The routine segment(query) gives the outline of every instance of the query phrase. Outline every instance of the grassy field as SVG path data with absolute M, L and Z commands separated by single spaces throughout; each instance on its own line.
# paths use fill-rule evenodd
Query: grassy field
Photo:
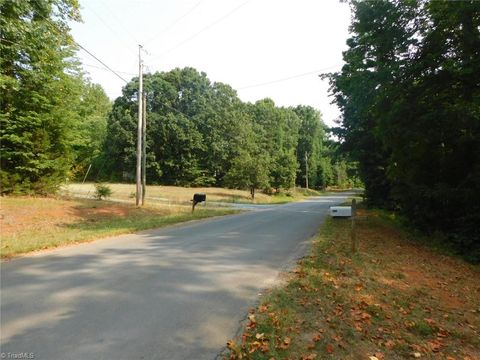
M 152 186 L 147 186 L 146 196 L 146 200 L 153 203 L 176 204 L 188 204 L 192 198 L 194 193 L 206 193 L 208 202 L 244 203 L 268 204 L 275 203 L 283 203 L 298 200 L 307 196 L 320 195 L 320 193 L 313 190 L 298 189 L 272 196 L 257 192 L 253 202 L 248 191 L 222 188 L 190 188 L 171 186 Z M 134 202 L 135 184 L 108 184 L 112 190 L 112 199 L 116 199 Z M 68 185 L 63 188 L 64 195 L 93 197 L 95 191 L 94 184 L 90 183 L 82 184 L 73 183 Z
M 50 198 L 15 197 L 4 197 L 1 199 L 0 216 L 1 241 L 0 250 L 0 256 L 4 258 L 39 250 L 88 241 L 103 237 L 133 232 L 145 229 L 160 227 L 181 222 L 234 213 L 234 210 L 199 207 L 191 214 L 191 206 L 169 205 L 150 205 L 139 209 L 132 204 L 82 199 L 70 200 Z
M 350 221 L 327 219 L 312 249 L 311 254 L 300 261 L 297 268 L 285 277 L 285 284 L 265 294 L 257 308 L 251 310 L 241 336 L 228 342 L 229 353 L 224 357 L 231 359 L 350 359 L 355 360 L 410 359 L 414 358 L 460 360 L 480 360 L 480 269 L 421 244 L 413 239 L 390 219 L 381 213 L 361 209 L 357 229 L 360 251 L 352 256 L 350 249 Z
M 108 184 L 112 191 L 111 199 L 116 201 L 102 201 L 92 200 L 95 194 L 94 184 L 71 184 L 62 188 L 62 198 L 7 197 L 1 198 L 0 217 L 1 238 L 0 253 L 2 259 L 38 250 L 93 240 L 98 238 L 143 230 L 181 222 L 214 216 L 234 213 L 235 210 L 219 207 L 219 203 L 252 203 L 249 192 L 245 191 L 219 188 L 188 188 L 169 186 L 147 186 L 146 206 L 141 208 L 134 207 L 134 198 L 135 186 L 131 184 Z M 291 193 L 271 196 L 259 192 L 253 203 L 284 203 L 320 194 L 312 190 L 300 189 Z M 191 199 L 196 192 L 207 193 L 207 206 L 198 205 L 194 213 L 191 213 Z

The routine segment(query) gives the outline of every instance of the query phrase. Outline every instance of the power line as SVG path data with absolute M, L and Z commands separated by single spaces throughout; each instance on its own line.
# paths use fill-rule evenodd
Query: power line
M 112 69 L 106 64 L 92 53 L 80 44 L 78 42 L 74 41 L 76 45 L 80 47 L 83 50 L 97 61 L 100 63 L 107 69 L 123 81 L 128 84 L 128 81 L 126 80 L 115 71 Z
M 176 19 L 160 31 L 154 36 L 149 39 L 144 43 L 147 44 L 151 42 L 151 41 L 159 36 L 169 30 L 195 10 L 203 1 L 204 0 L 199 0 L 195 5 L 182 15 Z
M 135 76 L 136 74 L 120 71 L 113 70 L 111 69 L 105 64 L 82 46 L 76 42 L 74 43 L 92 56 L 96 58 L 96 60 L 100 62 L 104 67 L 97 66 L 95 65 L 82 63 L 82 66 L 85 66 L 95 68 L 102 70 L 113 72 L 114 74 L 118 76 L 117 72 L 118 73 L 123 73 L 123 74 Z M 17 45 L 22 46 L 22 44 L 5 39 L 0 39 L 0 43 L 5 42 Z M 121 79 L 127 83 L 129 82 L 127 81 L 121 77 L 120 76 Z
M 318 74 L 320 72 L 332 69 L 342 65 L 334 65 L 336 66 L 332 66 L 314 71 L 299 74 L 287 77 L 269 81 L 267 82 L 260 83 L 244 86 L 237 89 L 238 90 L 243 90 L 251 88 L 259 87 L 281 82 L 288 81 L 293 79 L 302 77 L 314 74 Z
M 91 64 L 83 63 L 81 64 L 84 66 L 85 66 L 93 68 L 100 69 L 98 70 L 111 71 L 103 67 Z M 117 70 L 113 70 L 116 72 L 120 74 L 130 75 L 132 76 L 136 76 L 139 74 L 127 72 Z
M 171 48 L 165 52 L 152 58 L 151 60 L 161 57 L 162 57 L 172 52 L 183 45 L 192 40 L 201 34 L 224 20 L 230 16 L 244 6 L 252 0 L 247 0 L 224 15 L 218 19 L 203 28 L 189 37 L 185 39 Z
M 98 14 L 90 7 L 86 7 L 89 11 L 99 19 L 102 24 L 112 32 L 120 41 L 125 47 L 128 52 L 132 54 L 132 50 L 131 50 L 129 45 L 125 42 L 124 41 L 123 37 L 122 37 Z
M 125 34 L 127 34 L 134 43 L 134 44 L 138 44 L 140 43 L 123 24 L 121 20 L 120 20 L 112 9 L 103 1 L 101 1 L 101 3 L 109 13 L 112 17 L 120 26 L 120 28 L 122 28 Z
M 73 39 L 73 36 L 71 39 L 73 43 L 83 50 L 97 61 L 100 63 L 107 69 L 119 78 L 126 83 L 128 83 L 128 81 L 126 80 L 96 56 L 80 44 Z M 58 34 L 64 38 L 64 40 L 68 40 L 67 34 L 62 33 L 57 27 L 57 25 L 50 19 L 46 17 L 41 14 L 36 14 L 48 22 L 57 33 Z M 37 0 L 33 0 L 39 5 L 40 7 L 40 5 Z

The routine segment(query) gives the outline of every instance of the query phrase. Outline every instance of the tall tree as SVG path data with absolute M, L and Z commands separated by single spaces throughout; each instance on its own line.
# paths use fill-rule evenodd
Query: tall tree
M 76 122 L 75 127 L 70 130 L 74 137 L 73 144 L 74 160 L 72 172 L 74 177 L 81 179 L 92 164 L 96 170 L 98 170 L 103 144 L 105 140 L 108 115 L 111 109 L 111 103 L 105 92 L 101 86 L 97 84 L 93 84 L 80 78 L 82 90 L 80 96 L 77 101 L 75 108 L 78 118 Z M 75 106 L 72 102 L 71 106 Z
M 72 58 L 75 49 L 69 32 L 68 21 L 80 21 L 79 6 L 77 0 L 35 0 L 33 1 L 1 1 L 0 6 L 0 86 L 2 93 L 0 100 L 1 113 L 0 118 L 1 164 L 0 177 L 3 193 L 16 192 L 38 192 L 43 193 L 53 191 L 67 175 L 73 156 L 69 132 L 76 115 L 74 110 L 70 106 L 70 100 L 77 97 L 80 91 L 76 79 L 74 62 Z
M 293 110 L 289 109 L 276 107 L 274 102 L 270 99 L 262 99 L 251 106 L 251 111 L 255 129 L 260 135 L 259 141 L 264 154 L 269 165 L 270 183 L 276 189 L 293 187 L 295 181 L 297 165 L 295 152 L 297 145 L 300 120 Z
M 296 179 L 296 183 L 304 187 L 306 183 L 306 170 L 308 167 L 308 174 L 309 186 L 313 188 L 319 187 L 324 188 L 327 184 L 322 177 L 318 176 L 322 166 L 321 159 L 325 154 L 324 144 L 326 136 L 325 131 L 326 127 L 321 118 L 320 112 L 309 106 L 298 106 L 293 109 L 300 119 L 299 134 L 298 142 L 296 152 L 297 162 L 299 166 Z
M 261 144 L 261 138 L 262 134 L 256 131 L 253 122 L 245 122 L 243 127 L 239 129 L 238 146 L 231 164 L 225 178 L 225 184 L 230 187 L 244 189 L 249 189 L 253 200 L 255 197 L 256 189 L 267 189 L 270 185 L 269 173 L 270 163 L 270 159 L 267 154 L 263 151 Z
M 443 232 L 451 242 L 480 259 L 480 234 L 478 230 L 480 207 L 480 170 L 480 83 L 477 75 L 480 71 L 480 3 L 476 1 L 407 1 L 351 2 L 354 16 L 351 28 L 352 36 L 348 41 L 349 49 L 343 54 L 346 63 L 341 72 L 331 76 L 333 94 L 343 113 L 343 127 L 338 133 L 345 140 L 344 146 L 359 162 L 362 176 L 367 188 L 367 197 L 377 205 L 391 205 L 418 227 L 429 232 Z
M 250 120 L 245 113 L 245 108 L 231 87 L 220 83 L 211 83 L 205 73 L 201 73 L 191 67 L 162 73 L 149 74 L 144 77 L 144 85 L 147 96 L 147 168 L 149 181 L 167 184 L 190 185 L 220 185 L 237 151 L 240 131 L 244 123 Z M 136 127 L 136 99 L 138 79 L 135 79 L 123 89 L 123 96 L 115 101 L 108 123 L 108 134 L 105 146 L 105 156 L 110 159 L 120 158 L 125 161 L 118 162 L 107 160 L 106 172 L 116 178 L 129 177 L 134 169 L 135 139 L 132 135 Z

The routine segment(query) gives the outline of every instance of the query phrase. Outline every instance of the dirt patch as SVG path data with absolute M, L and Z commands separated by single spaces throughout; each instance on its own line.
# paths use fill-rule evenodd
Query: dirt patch
M 0 228 L 3 236 L 14 235 L 30 230 L 39 230 L 46 229 L 61 225 L 66 225 L 93 219 L 115 217 L 126 217 L 136 208 L 131 205 L 127 205 L 89 200 L 65 200 L 49 198 L 19 197 L 17 198 L 9 198 L 3 199 L 0 209 Z
M 132 206 L 127 206 L 116 204 L 109 204 L 109 205 L 98 207 L 97 206 L 88 208 L 76 207 L 74 211 L 77 217 L 86 219 L 90 219 L 100 217 L 106 218 L 107 217 L 125 217 L 129 216 L 134 209 Z
M 22 197 L 20 198 L 2 199 L 0 223 L 2 235 L 12 235 L 30 229 L 39 229 L 55 225 L 59 223 L 79 220 L 74 215 L 74 209 L 75 203 L 68 201 L 57 200 L 52 198 L 38 198 Z

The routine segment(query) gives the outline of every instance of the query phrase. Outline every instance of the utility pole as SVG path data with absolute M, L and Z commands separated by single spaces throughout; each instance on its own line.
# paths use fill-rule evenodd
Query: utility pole
M 142 197 L 141 174 L 142 152 L 142 131 L 143 127 L 142 123 L 143 111 L 143 77 L 142 73 L 143 67 L 141 56 L 142 47 L 143 46 L 139 45 L 139 78 L 138 101 L 138 108 L 137 143 L 137 153 L 136 176 L 136 206 L 140 206 L 140 201 Z
M 145 201 L 146 187 L 146 94 L 147 93 L 143 92 L 143 99 L 142 133 L 142 199 L 141 203 L 143 207 Z
M 305 174 L 306 184 L 306 189 L 310 188 L 309 187 L 308 180 L 308 152 L 305 152 L 305 164 L 306 170 Z

